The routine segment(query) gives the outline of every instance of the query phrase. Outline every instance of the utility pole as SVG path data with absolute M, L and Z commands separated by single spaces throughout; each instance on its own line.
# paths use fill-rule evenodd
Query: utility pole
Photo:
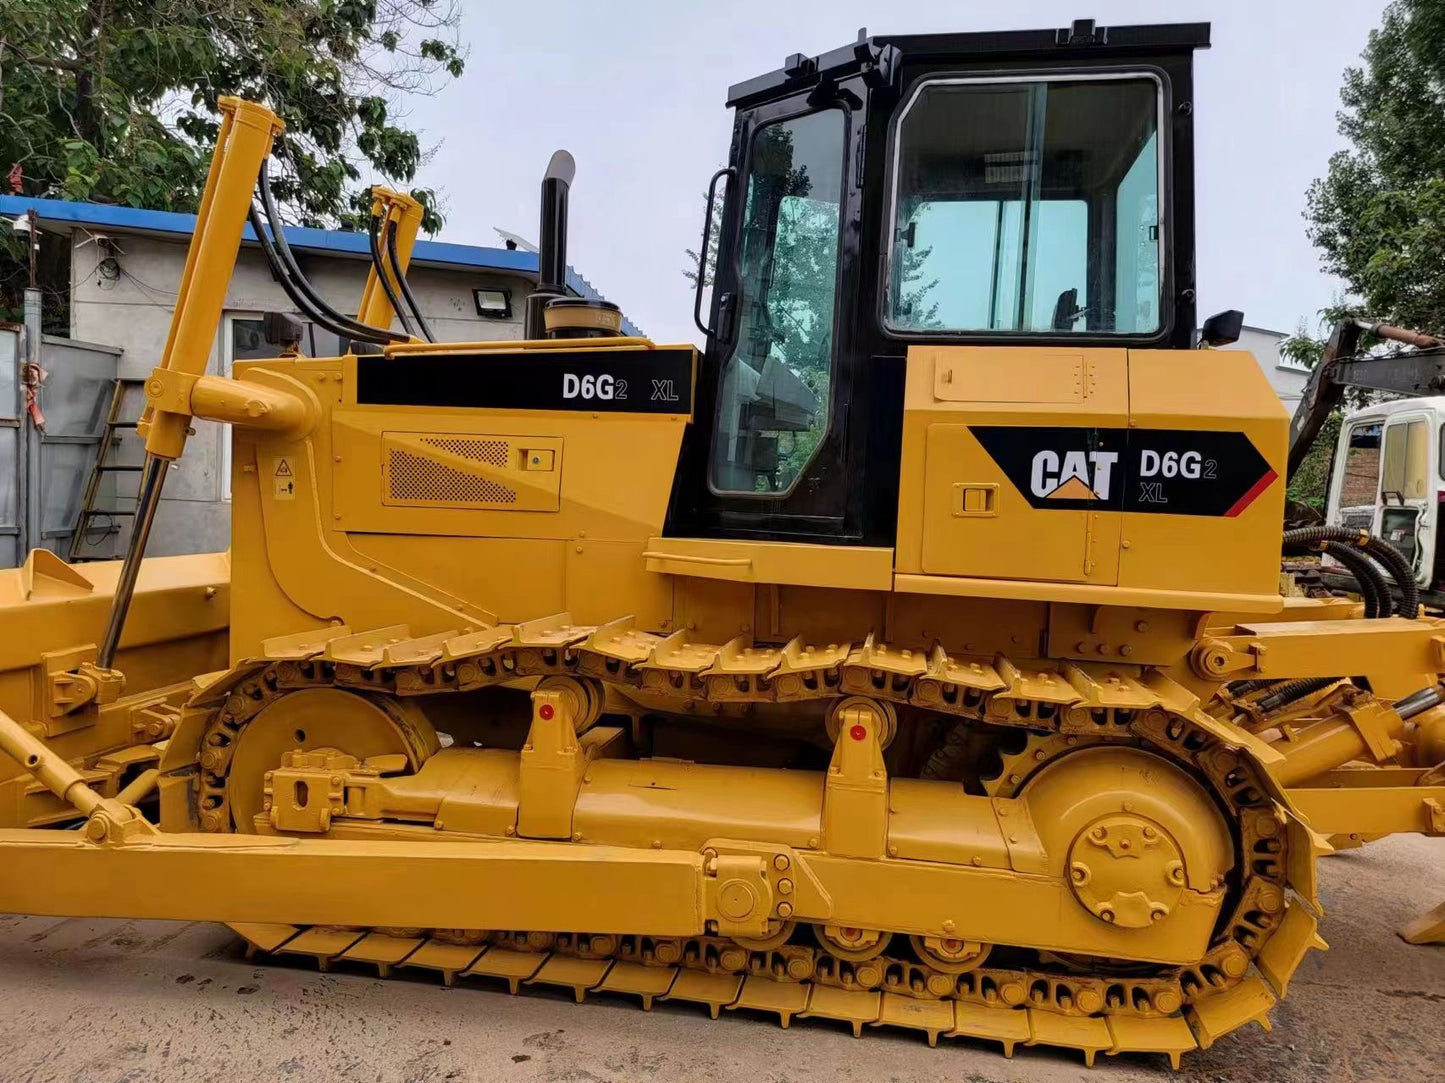
M 19 490 L 20 508 L 20 553 L 22 557 L 42 545 L 41 447 L 44 421 L 40 406 L 42 323 L 42 297 L 37 278 L 37 251 L 39 243 L 38 215 L 32 207 L 27 213 L 27 233 L 29 285 L 24 294 L 24 322 L 25 356 L 21 371 L 24 405 L 21 423 L 19 454 L 22 485 Z
M 29 274 L 28 285 L 31 290 L 38 289 L 37 274 L 37 251 L 39 246 L 38 217 L 36 210 L 32 207 L 26 211 L 29 226 L 28 249 L 28 268 Z

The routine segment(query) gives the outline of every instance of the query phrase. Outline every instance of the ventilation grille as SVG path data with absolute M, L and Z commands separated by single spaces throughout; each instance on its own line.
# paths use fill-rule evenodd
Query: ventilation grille
M 464 473 L 441 463 L 392 447 L 389 457 L 389 490 L 391 499 L 401 501 L 512 504 L 517 502 L 517 491 L 488 479 Z M 469 439 L 427 438 L 424 442 L 469 458 L 480 458 L 478 454 L 469 454 L 446 445 L 455 444 L 481 448 L 486 447 L 499 448 L 504 466 L 508 447 L 507 442 Z M 494 462 L 489 458 L 482 461 Z
M 504 440 L 456 437 L 430 436 L 421 438 L 421 443 L 450 453 L 459 457 L 504 468 L 510 464 L 510 444 Z

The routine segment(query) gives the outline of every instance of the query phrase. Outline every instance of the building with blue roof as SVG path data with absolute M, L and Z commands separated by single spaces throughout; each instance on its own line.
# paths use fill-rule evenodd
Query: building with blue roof
M 158 364 L 196 218 L 189 214 L 13 195 L 0 196 L 0 217 L 17 220 L 34 208 L 45 246 L 69 245 L 69 282 L 48 292 L 67 301 L 69 338 L 120 350 L 119 376 L 144 377 Z M 518 246 L 488 247 L 419 239 L 413 253 L 407 279 L 433 332 L 442 342 L 522 339 L 525 301 L 536 284 L 537 254 Z M 230 442 L 220 426 L 197 421 L 197 433 L 168 483 L 149 551 L 158 554 L 218 550 L 228 545 L 230 520 Z M 226 373 L 234 361 L 274 355 L 276 348 L 264 342 L 260 324 L 265 311 L 296 311 L 273 278 L 249 225 L 228 291 L 225 311 L 211 360 L 211 372 Z M 356 313 L 370 264 L 368 237 L 360 232 L 287 227 L 286 237 L 309 280 L 333 307 L 348 314 Z M 324 329 L 308 327 L 301 348 L 310 356 L 334 356 L 342 345 Z M 602 294 L 570 266 L 566 284 L 576 296 L 598 299 Z M 105 541 L 107 550 L 124 543 L 129 523 Z M 140 459 L 138 446 L 121 447 L 119 461 Z M 124 476 L 115 499 L 127 504 Z M 642 334 L 630 321 L 624 321 L 625 334 Z M 139 413 L 140 399 L 137 388 L 130 413 Z

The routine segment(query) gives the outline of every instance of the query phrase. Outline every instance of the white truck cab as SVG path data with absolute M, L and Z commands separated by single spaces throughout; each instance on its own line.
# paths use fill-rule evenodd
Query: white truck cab
M 1433 592 L 1445 585 L 1445 569 L 1436 564 L 1445 557 L 1439 542 L 1439 507 L 1445 496 L 1445 464 L 1442 460 L 1442 428 L 1445 424 L 1445 396 L 1396 400 L 1356 410 L 1345 417 L 1332 464 L 1326 512 L 1328 524 L 1369 530 L 1399 549 L 1411 562 L 1421 589 Z

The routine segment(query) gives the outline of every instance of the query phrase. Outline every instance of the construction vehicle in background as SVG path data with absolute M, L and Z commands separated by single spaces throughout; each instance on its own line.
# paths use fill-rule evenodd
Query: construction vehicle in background
M 1425 333 L 1347 317 L 1336 325 L 1303 393 L 1292 422 L 1288 473 L 1291 478 L 1312 448 L 1327 419 L 1341 409 L 1348 390 L 1395 397 L 1358 408 L 1342 418 L 1340 436 L 1333 451 L 1323 519 L 1330 524 L 1381 537 L 1405 557 L 1422 602 L 1433 611 L 1445 610 L 1445 547 L 1438 546 L 1440 501 L 1445 492 L 1445 462 L 1440 439 L 1445 417 L 1445 340 Z M 1372 571 L 1325 560 L 1321 578 L 1327 587 L 1353 589 L 1367 598 L 1382 585 Z M 1361 350 L 1367 337 L 1377 343 L 1374 350 Z
M 555 156 L 544 181 L 540 270 L 525 342 L 433 343 L 404 277 L 420 211 L 404 197 L 377 192 L 369 285 L 354 320 L 319 298 L 286 250 L 264 164 L 281 125 L 263 106 L 229 100 L 162 363 L 149 378 L 141 507 L 125 561 L 76 569 L 38 552 L 6 589 L 0 748 L 14 760 L 0 839 L 0 911 L 229 922 L 257 952 L 315 958 L 323 967 L 423 968 L 452 981 L 543 985 L 776 1014 L 1018 1044 L 1180 1056 L 1268 1013 L 1320 936 L 1315 864 L 1333 834 L 1445 833 L 1445 625 L 1411 606 L 1281 597 L 1279 571 L 1289 421 L 1251 356 L 1195 348 L 1192 53 L 1208 44 L 1207 25 L 1101 27 L 1082 21 L 1060 31 L 869 37 L 733 87 L 730 164 L 714 178 L 722 239 L 711 305 L 695 305 L 705 351 L 620 336 L 616 307 L 564 296 L 569 156 Z M 344 357 L 244 361 L 229 379 L 204 372 L 246 219 L 300 312 L 352 341 Z M 228 575 L 208 558 L 144 559 L 150 516 L 194 416 L 232 424 L 234 515 Z M 1342 546 L 1402 575 L 1380 539 L 1321 527 L 1286 542 Z M 1411 932 L 1422 942 L 1445 932 L 1440 913 Z M 216 658 L 223 606 L 228 658 Z

